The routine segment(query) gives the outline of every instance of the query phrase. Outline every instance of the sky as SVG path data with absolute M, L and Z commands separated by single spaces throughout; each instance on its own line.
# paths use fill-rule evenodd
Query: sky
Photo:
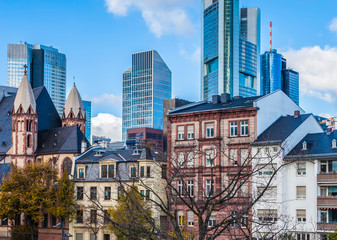
M 12 43 L 25 42 L 55 47 L 67 56 L 67 95 L 74 81 L 83 99 L 92 101 L 92 134 L 108 136 L 114 141 L 121 140 L 122 73 L 131 66 L 131 53 L 154 49 L 157 50 L 172 72 L 173 96 L 193 101 L 200 101 L 200 68 L 201 20 L 201 0 L 41 0 L 0 0 L 0 85 L 7 85 L 7 44 Z M 259 7 L 261 11 L 261 53 L 269 49 L 269 22 L 273 21 L 273 47 L 283 54 L 287 61 L 287 65 L 300 73 L 300 105 L 305 111 L 324 116 L 337 116 L 337 0 L 299 0 L 240 0 L 240 7 Z

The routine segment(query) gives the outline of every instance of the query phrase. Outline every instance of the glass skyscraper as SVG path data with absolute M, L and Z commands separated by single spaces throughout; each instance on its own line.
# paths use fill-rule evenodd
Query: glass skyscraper
M 284 69 L 286 70 L 282 70 L 282 89 L 298 106 L 299 104 L 299 73 L 291 69 Z
M 122 120 L 122 137 L 124 142 L 126 139 L 126 131 L 130 128 L 137 128 L 146 127 L 158 129 L 163 129 L 163 100 L 171 98 L 172 87 L 171 84 L 171 72 L 170 70 L 155 49 L 148 51 L 132 54 L 132 67 L 123 73 L 123 97 Z
M 28 76 L 33 88 L 45 86 L 59 114 L 61 115 L 64 106 L 66 95 L 66 56 L 54 48 L 41 45 L 33 45 L 26 43 L 21 43 L 17 44 L 8 44 L 7 63 L 8 67 L 7 74 L 7 81 L 9 86 L 14 87 L 18 87 L 22 79 L 25 63 L 28 67 Z
M 86 117 L 85 134 L 88 141 L 91 142 L 91 101 L 87 101 L 83 100 L 83 105 L 86 113 Z
M 201 89 L 201 98 L 204 100 L 211 99 L 212 95 L 224 93 L 228 93 L 234 96 L 239 95 L 239 49 L 240 27 L 239 4 L 239 0 L 203 0 L 202 8 L 203 12 L 202 19 L 202 56 Z

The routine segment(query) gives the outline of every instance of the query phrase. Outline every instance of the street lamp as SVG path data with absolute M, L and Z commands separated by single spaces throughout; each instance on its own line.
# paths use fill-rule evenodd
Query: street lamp
M 69 233 L 64 233 L 62 230 L 62 239 L 65 237 L 74 237 Z M 58 227 L 62 226 L 62 223 L 59 223 L 54 226 L 52 227 L 56 228 L 54 227 Z

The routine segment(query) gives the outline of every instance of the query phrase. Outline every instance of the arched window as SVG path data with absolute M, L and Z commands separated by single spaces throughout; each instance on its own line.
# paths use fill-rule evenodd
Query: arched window
M 72 167 L 72 162 L 70 158 L 66 158 L 63 162 L 62 167 L 62 173 L 68 172 L 67 173 L 68 175 L 72 175 L 72 171 L 71 173 Z
M 27 147 L 31 147 L 31 135 L 27 135 Z

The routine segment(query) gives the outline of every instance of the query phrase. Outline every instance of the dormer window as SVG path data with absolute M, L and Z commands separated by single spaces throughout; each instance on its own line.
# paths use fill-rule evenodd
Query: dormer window
M 78 179 L 85 179 L 85 165 L 78 165 L 77 167 L 78 171 L 77 169 L 78 172 L 77 173 Z
M 337 148 L 337 140 L 335 139 L 333 139 L 332 142 L 332 148 Z
M 302 144 L 302 150 L 307 150 L 307 142 L 305 140 Z
M 115 165 L 101 165 L 101 178 L 114 178 Z

